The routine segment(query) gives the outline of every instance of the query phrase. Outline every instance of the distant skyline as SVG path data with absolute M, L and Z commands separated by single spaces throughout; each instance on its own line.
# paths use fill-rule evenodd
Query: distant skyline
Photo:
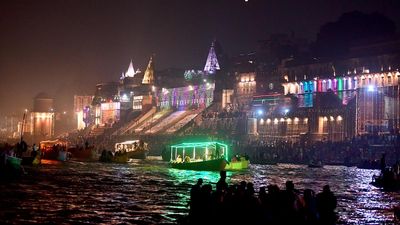
M 125 72 L 132 58 L 135 69 L 144 71 L 150 56 L 154 53 L 154 63 L 156 70 L 168 68 L 190 68 L 201 69 L 204 65 L 212 39 L 217 39 L 226 53 L 231 56 L 257 49 L 257 41 L 267 38 L 272 33 L 293 33 L 297 36 L 311 40 L 315 39 L 319 27 L 328 22 L 335 21 L 343 13 L 356 10 L 369 13 L 380 12 L 395 22 L 399 31 L 400 18 L 397 14 L 400 8 L 400 1 L 392 0 L 307 0 L 303 1 L 275 0 L 204 0 L 200 1 L 188 0 L 108 0 L 40 0 L 36 1 L 2 0 L 0 6 L 0 113 L 22 113 L 23 109 L 31 107 L 34 96 L 40 92 L 46 92 L 55 98 L 57 111 L 72 110 L 73 94 L 94 94 L 96 83 L 111 81 L 117 81 L 122 72 Z

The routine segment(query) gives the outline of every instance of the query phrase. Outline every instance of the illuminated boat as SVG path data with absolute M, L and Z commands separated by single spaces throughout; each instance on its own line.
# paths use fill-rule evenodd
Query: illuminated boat
M 228 146 L 225 144 L 217 142 L 197 142 L 195 143 L 184 143 L 171 146 L 171 159 L 170 164 L 172 168 L 179 169 L 189 170 L 212 171 L 218 171 L 225 170 L 228 160 L 227 161 L 228 153 Z
M 139 159 L 146 159 L 147 155 L 149 151 L 148 144 L 144 142 L 141 140 L 129 140 L 131 141 L 127 141 L 118 143 L 115 144 L 115 152 L 126 152 L 128 157 L 128 158 Z
M 250 162 L 246 157 L 240 156 L 242 157 L 236 157 L 236 156 L 231 159 L 231 162 L 228 162 L 225 168 L 225 170 L 240 170 L 247 169 L 250 163 Z
M 62 161 L 66 161 L 70 159 L 70 153 L 66 150 L 68 147 L 68 142 L 64 140 L 58 139 L 54 140 L 41 141 L 40 144 L 40 149 L 42 152 L 42 158 L 44 159 L 57 160 Z

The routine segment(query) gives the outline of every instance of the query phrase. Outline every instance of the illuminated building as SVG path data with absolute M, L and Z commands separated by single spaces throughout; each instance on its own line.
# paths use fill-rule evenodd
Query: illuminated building
M 389 131 L 391 127 L 398 127 L 400 119 L 399 114 L 399 82 L 400 72 L 392 71 L 394 72 L 370 73 L 364 73 L 357 75 L 320 79 L 317 78 L 312 80 L 297 82 L 290 82 L 283 84 L 284 88 L 284 94 L 290 94 L 298 97 L 300 107 L 312 107 L 315 103 L 316 96 L 323 93 L 332 92 L 339 98 L 343 106 L 347 106 L 351 107 L 351 102 L 353 99 L 356 128 L 354 132 L 359 134 L 371 132 L 380 132 Z M 320 125 L 324 120 L 320 119 L 319 121 Z
M 84 96 L 74 95 L 74 109 L 76 125 L 76 129 L 82 129 L 88 126 L 90 122 L 90 106 L 92 105 L 93 97 L 94 96 Z
M 114 123 L 119 120 L 119 114 L 120 106 L 116 107 L 112 104 L 117 101 L 119 105 L 119 100 L 118 91 L 119 83 L 115 82 L 107 82 L 109 83 L 104 83 L 96 85 L 96 90 L 95 95 L 93 99 L 92 106 L 92 116 L 94 116 L 94 124 L 103 126 L 107 124 L 110 125 Z M 108 112 L 112 109 L 118 110 L 118 112 Z M 103 110 L 107 110 L 107 115 L 104 115 Z M 114 114 L 116 117 L 109 116 Z
M 256 92 L 256 76 L 255 72 L 249 72 L 245 73 L 239 73 L 236 78 L 237 80 L 235 91 L 236 104 L 237 104 L 239 108 L 248 107 L 252 104 L 249 104 L 252 102 L 253 96 Z
M 54 129 L 55 115 L 53 105 L 53 98 L 49 97 L 46 93 L 39 93 L 34 99 L 33 111 L 30 113 L 31 129 L 32 135 L 35 141 L 39 141 L 51 138 L 54 134 Z
M 399 55 L 400 39 L 390 38 L 383 40 L 373 41 L 369 44 L 361 43 L 349 48 L 348 52 L 340 57 L 324 58 L 294 55 L 280 60 L 279 62 L 271 61 L 268 43 L 265 58 L 257 58 L 257 68 L 263 68 L 256 71 L 257 90 L 253 98 L 253 106 L 248 123 L 248 133 L 258 138 L 273 139 L 286 139 L 299 140 L 304 137 L 311 141 L 318 140 L 325 140 L 338 141 L 364 134 L 391 133 L 396 132 L 400 127 L 399 71 L 400 67 Z M 275 89 L 276 84 L 272 80 L 276 81 L 280 80 L 282 91 L 263 94 L 271 83 Z M 263 116 L 259 116 L 256 112 L 260 108 L 266 111 Z M 289 108 L 288 112 L 284 114 L 283 108 Z M 302 123 L 302 119 L 307 119 L 307 123 Z

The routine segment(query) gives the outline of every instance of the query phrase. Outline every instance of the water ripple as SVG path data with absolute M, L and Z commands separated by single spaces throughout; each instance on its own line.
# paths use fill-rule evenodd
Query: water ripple
M 53 224 L 173 224 L 180 217 L 188 213 L 187 207 L 190 186 L 199 178 L 203 178 L 206 183 L 215 184 L 219 178 L 219 172 L 189 171 L 171 169 L 165 162 L 154 160 L 136 160 L 126 164 L 111 164 L 74 162 L 64 163 L 55 163 L 51 162 L 38 169 L 29 169 L 29 174 L 22 179 L 12 183 L 0 183 L 0 223 L 23 224 L 44 223 Z M 326 166 L 321 169 L 309 168 L 303 165 L 278 164 L 280 165 L 251 165 L 250 170 L 238 172 L 228 172 L 228 182 L 237 183 L 243 180 L 252 181 L 256 188 L 270 184 L 278 184 L 282 189 L 286 180 L 292 180 L 299 191 L 309 188 L 319 192 L 325 184 L 329 184 L 338 197 L 338 204 L 339 224 L 393 224 L 393 216 L 392 209 L 395 204 L 400 201 L 400 194 L 384 192 L 370 185 L 371 176 L 380 172 L 339 166 Z

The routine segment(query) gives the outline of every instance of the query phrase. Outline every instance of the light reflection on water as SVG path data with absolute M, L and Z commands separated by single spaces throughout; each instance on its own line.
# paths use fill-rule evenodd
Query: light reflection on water
M 127 164 L 110 164 L 77 162 L 59 163 L 49 163 L 42 165 L 40 169 L 31 171 L 24 179 L 8 184 L 0 184 L 0 218 L 0 222 L 25 223 L 53 223 L 57 224 L 80 223 L 90 224 L 107 223 L 123 223 L 146 224 L 173 223 L 181 216 L 187 214 L 187 207 L 190 186 L 196 182 L 198 178 L 203 178 L 204 182 L 214 184 L 219 180 L 219 172 L 188 171 L 169 168 L 167 163 L 155 159 L 150 160 L 135 160 Z M 380 171 L 366 170 L 336 166 L 326 166 L 320 169 L 299 165 L 280 164 L 276 166 L 270 165 L 253 165 L 246 171 L 226 173 L 228 183 L 238 183 L 243 180 L 252 181 L 257 189 L 268 184 L 278 184 L 282 189 L 286 180 L 292 180 L 299 191 L 310 188 L 317 192 L 321 190 L 323 185 L 328 184 L 338 197 L 338 205 L 339 223 L 345 224 L 384 223 L 390 223 L 394 220 L 391 209 L 400 199 L 400 193 L 385 193 L 370 185 L 371 177 Z

